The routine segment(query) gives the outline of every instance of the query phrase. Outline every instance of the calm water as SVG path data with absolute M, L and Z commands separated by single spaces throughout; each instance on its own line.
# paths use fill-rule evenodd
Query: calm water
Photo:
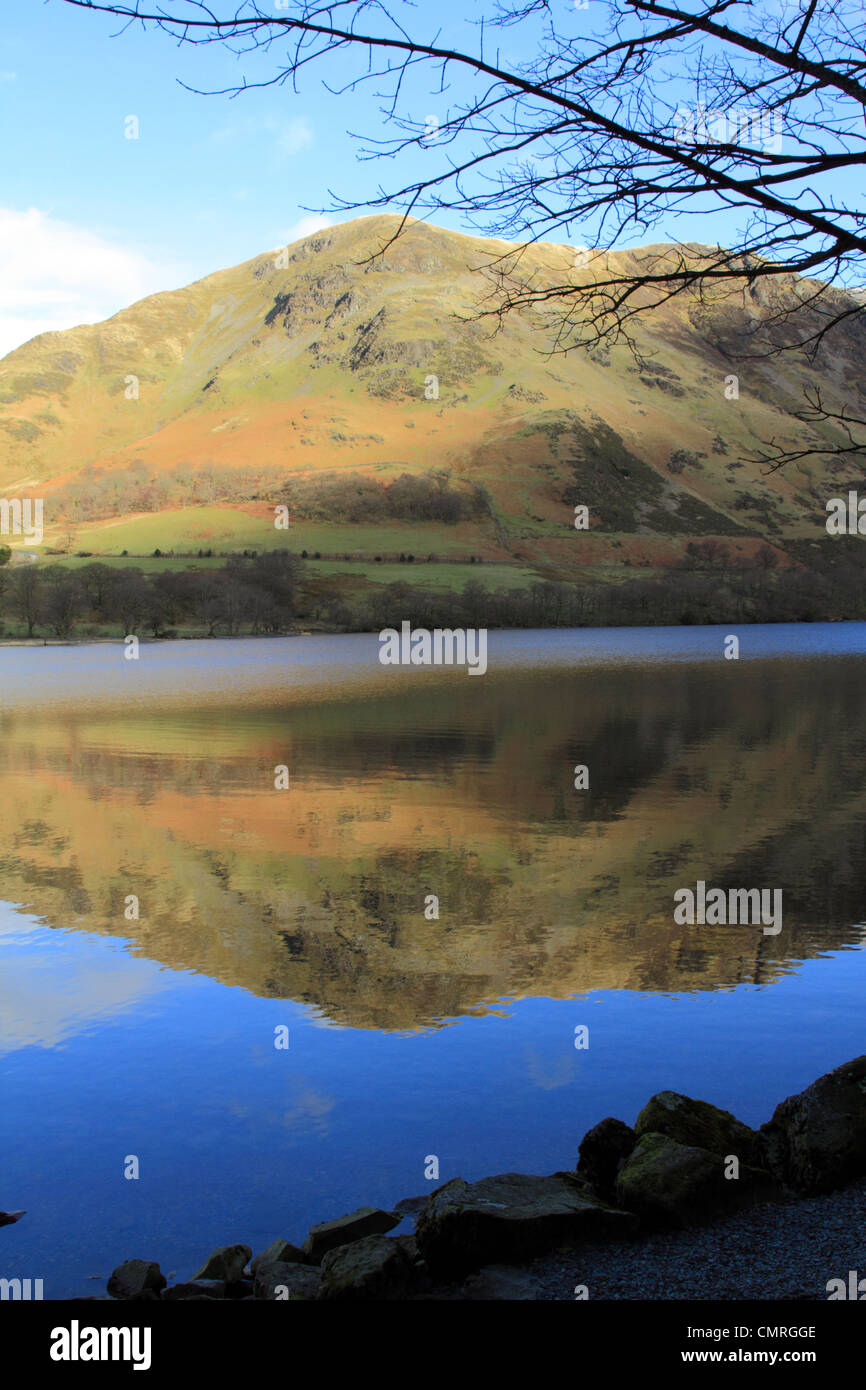
M 651 1092 L 668 1086 L 712 1100 L 757 1125 L 783 1096 L 864 1050 L 866 884 L 866 624 L 742 628 L 740 662 L 722 659 L 723 628 L 491 634 L 488 675 L 379 667 L 374 636 L 145 645 L 139 662 L 124 662 L 121 647 L 0 649 L 0 1100 L 4 1114 L 0 1209 L 27 1208 L 24 1220 L 0 1231 L 0 1275 L 44 1278 L 47 1298 L 92 1293 L 121 1259 L 143 1256 L 187 1278 L 213 1246 L 242 1239 L 256 1249 L 367 1202 L 387 1205 L 437 1186 L 423 1177 L 427 1155 L 438 1156 L 441 1181 L 512 1169 L 542 1172 L 573 1166 L 584 1130 L 608 1113 L 631 1122 Z M 777 937 L 750 926 L 675 926 L 672 893 L 700 878 L 717 887 L 782 887 L 785 924 Z M 574 790 L 574 765 L 589 766 L 590 789 Z M 139 1157 L 141 1179 L 124 1180 L 126 1155 Z M 290 789 L 274 790 L 275 766 L 289 767 Z M 426 895 L 440 897 L 439 920 L 424 918 Z M 589 1026 L 589 1050 L 573 1047 L 578 1024 Z M 289 1050 L 273 1047 L 278 1026 L 289 1027 Z M 129 894 L 139 897 L 138 921 L 124 916 Z

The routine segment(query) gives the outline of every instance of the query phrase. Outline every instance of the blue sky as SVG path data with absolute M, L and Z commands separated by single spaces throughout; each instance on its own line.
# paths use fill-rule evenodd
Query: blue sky
M 4 267 L 0 289 L 0 352 L 44 329 L 106 316 L 146 293 L 177 286 L 281 244 L 308 225 L 303 207 L 328 203 L 328 182 L 354 184 L 354 149 L 343 133 L 351 117 L 350 103 L 331 97 L 311 75 L 302 96 L 286 90 L 249 93 L 236 101 L 185 92 L 176 77 L 206 86 L 236 82 L 238 67 L 221 48 L 178 49 L 167 36 L 138 29 L 112 39 L 119 21 L 59 4 L 30 2 L 6 15 L 0 66 L 0 118 L 4 134 L 4 174 L 0 196 L 0 250 Z M 125 118 L 138 116 L 139 139 L 125 139 Z
M 117 36 L 121 21 L 52 0 L 28 0 L 6 12 L 0 63 L 0 116 L 3 132 L 3 178 L 0 204 L 0 354 L 42 331 L 102 319 L 149 293 L 174 288 L 293 240 L 334 218 L 311 219 L 309 211 L 330 204 L 329 189 L 360 200 L 380 179 L 390 183 L 395 170 L 359 161 L 349 130 L 380 138 L 387 136 L 373 85 L 337 97 L 322 86 L 323 69 L 309 68 L 297 94 L 289 86 L 248 92 L 236 99 L 185 92 L 176 79 L 205 89 L 272 74 L 277 53 L 236 60 L 223 46 L 178 47 L 167 35 L 136 26 Z M 472 42 L 472 33 L 462 17 L 473 10 L 459 0 L 438 0 L 434 10 L 418 5 L 418 24 L 430 33 L 441 23 L 451 42 Z M 449 98 L 429 95 L 431 73 L 411 97 L 412 116 L 444 115 Z M 678 226 L 672 221 L 663 234 L 712 240 L 719 234 L 718 224 Z M 574 25 L 591 29 L 594 0 L 572 15 Z M 125 138 L 126 118 L 138 117 L 138 139 Z M 504 36 L 505 46 L 521 45 L 512 30 Z M 460 222 L 442 217 L 439 222 L 460 229 Z M 346 76 L 358 58 L 344 60 Z
M 121 21 L 54 1 L 29 0 L 6 15 L 0 62 L 0 111 L 4 150 L 0 226 L 0 354 L 43 331 L 102 319 L 149 293 L 174 288 L 277 247 L 340 217 L 313 217 L 307 210 L 330 206 L 329 188 L 348 198 L 364 196 L 381 176 L 377 165 L 359 163 L 349 130 L 381 138 L 386 134 L 373 87 L 337 97 L 323 87 L 324 71 L 310 69 L 298 94 L 288 86 L 244 93 L 236 99 L 185 92 L 176 79 L 208 90 L 273 73 L 277 53 L 236 60 L 223 46 L 178 47 L 167 35 L 136 26 L 121 34 Z M 451 20 L 453 34 L 466 7 L 449 0 L 437 6 L 437 22 Z M 445 98 L 432 103 L 419 93 L 419 117 L 442 110 Z M 127 116 L 139 118 L 138 139 L 125 138 Z

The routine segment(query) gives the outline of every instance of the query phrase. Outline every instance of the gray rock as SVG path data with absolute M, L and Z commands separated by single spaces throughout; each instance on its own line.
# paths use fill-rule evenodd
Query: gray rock
M 318 1295 L 321 1277 L 320 1269 L 292 1262 L 273 1262 L 258 1268 L 255 1280 L 254 1291 L 256 1299 L 276 1301 L 288 1301 L 300 1299 L 315 1299 Z
M 338 1247 L 374 1235 L 383 1235 L 398 1225 L 403 1218 L 403 1214 L 386 1211 L 368 1206 L 342 1217 L 312 1226 L 302 1248 L 305 1260 L 309 1263 L 320 1263 L 326 1253 Z
M 759 1134 L 735 1118 L 734 1114 L 708 1103 L 671 1091 L 661 1091 L 653 1096 L 639 1114 L 635 1123 L 635 1132 L 639 1138 L 646 1133 L 662 1133 L 682 1145 L 698 1147 L 722 1156 L 734 1155 L 743 1163 L 758 1167 L 762 1167 Z
M 250 1246 L 240 1244 L 216 1248 L 198 1272 L 192 1276 L 193 1280 L 206 1279 L 223 1280 L 227 1284 L 237 1283 L 242 1277 L 244 1270 L 252 1254 Z
M 576 1171 L 578 1178 L 584 1180 L 595 1193 L 605 1201 L 612 1201 L 617 1174 L 637 1142 L 635 1131 L 623 1122 L 612 1117 L 607 1117 L 590 1129 L 579 1144 L 579 1159 Z
M 723 1156 L 699 1147 L 683 1145 L 663 1133 L 645 1133 L 620 1171 L 616 1184 L 616 1200 L 636 1214 L 648 1228 L 681 1228 L 698 1225 L 760 1203 L 781 1200 L 783 1195 L 777 1182 L 769 1173 L 740 1163 L 738 1178 L 725 1178 L 726 1162 Z
M 336 1248 L 325 1255 L 322 1261 L 322 1280 L 319 1298 L 329 1300 L 383 1300 L 404 1298 L 418 1290 L 415 1266 L 405 1245 L 398 1239 L 389 1239 L 381 1235 L 373 1235 Z
M 107 1282 L 107 1292 L 112 1298 L 133 1301 L 149 1301 L 154 1297 L 158 1298 L 167 1281 L 161 1272 L 159 1263 L 134 1259 L 124 1262 L 113 1271 Z
M 241 1300 L 250 1297 L 254 1297 L 254 1281 L 250 1278 L 242 1278 L 244 1279 L 225 1284 L 225 1295 L 227 1299 L 236 1300 Z
M 395 1213 L 400 1213 L 404 1218 L 408 1216 L 414 1219 L 418 1212 L 425 1206 L 430 1193 L 402 1199 L 395 1204 L 393 1209 Z
M 412 1286 L 417 1294 L 425 1293 L 433 1286 L 428 1267 L 418 1247 L 417 1239 L 414 1233 L 405 1233 L 391 1238 L 392 1242 L 400 1246 L 408 1257 L 413 1268 Z
M 204 1297 L 210 1299 L 221 1298 L 225 1296 L 225 1285 L 216 1281 L 212 1283 L 188 1282 L 168 1287 L 163 1292 L 162 1297 L 163 1301 L 176 1301 Z
M 629 1237 L 637 1228 L 637 1219 L 627 1212 L 614 1210 L 587 1193 L 573 1174 L 559 1173 L 547 1177 L 512 1173 L 488 1177 L 472 1184 L 456 1177 L 432 1194 L 415 1227 L 418 1247 L 435 1279 L 466 1273 L 492 1263 L 517 1262 L 560 1246 L 573 1246 L 587 1241 Z
M 781 1180 L 802 1195 L 817 1195 L 835 1190 L 866 1174 L 866 1058 L 864 1054 L 821 1077 L 800 1093 L 787 1098 L 777 1106 L 771 1120 L 762 1126 L 760 1133 L 765 1162 Z
M 304 1253 L 300 1248 L 283 1239 L 276 1239 L 266 1250 L 255 1256 L 251 1262 L 250 1268 L 253 1275 L 259 1270 L 270 1264 L 281 1263 L 304 1263 Z

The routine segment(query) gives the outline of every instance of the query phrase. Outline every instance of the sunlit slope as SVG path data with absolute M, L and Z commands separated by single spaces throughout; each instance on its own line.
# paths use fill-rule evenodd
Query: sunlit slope
M 72 481 L 136 467 L 148 478 L 174 469 L 241 468 L 274 476 L 375 469 L 383 479 L 403 471 L 448 468 L 456 481 L 488 488 L 491 510 L 473 524 L 475 550 L 567 565 L 607 559 L 615 538 L 631 538 L 641 563 L 660 564 L 691 535 L 725 535 L 736 549 L 820 532 L 835 478 L 816 462 L 769 476 L 747 459 L 762 440 L 803 441 L 805 428 L 790 417 L 816 373 L 805 359 L 734 360 L 772 338 L 776 311 L 797 289 L 793 280 L 728 300 L 682 297 L 634 329 L 640 361 L 624 346 L 550 355 L 556 321 L 545 306 L 496 320 L 478 316 L 491 287 L 481 268 L 514 248 L 415 222 L 385 251 L 398 219 L 382 215 L 348 222 L 175 291 L 150 297 L 101 324 L 40 335 L 0 362 L 0 485 L 7 496 L 34 490 L 47 498 L 47 540 L 56 540 L 64 527 L 50 500 Z M 521 255 L 518 275 L 536 285 L 599 275 L 607 260 L 575 268 L 573 248 L 542 243 Z M 852 321 L 824 352 L 819 372 L 827 389 L 863 380 L 864 332 Z M 214 533 L 264 545 L 273 534 L 267 487 L 260 501 Z M 86 548 L 134 550 L 136 532 L 116 516 L 86 525 Z M 196 508 L 171 509 L 171 545 L 202 545 Z M 573 505 L 582 500 L 591 509 L 591 534 L 573 532 Z M 610 255 L 611 264 L 629 255 L 665 255 L 665 247 Z M 736 399 L 725 383 L 732 373 L 739 376 Z M 401 525 L 411 545 L 412 522 Z

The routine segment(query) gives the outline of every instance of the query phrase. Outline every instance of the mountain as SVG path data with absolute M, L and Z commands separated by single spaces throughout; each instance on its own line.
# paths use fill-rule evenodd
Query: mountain
M 0 487 L 4 496 L 44 496 L 47 546 L 111 553 L 191 550 L 207 540 L 217 550 L 311 541 L 321 552 L 367 556 L 406 548 L 494 561 L 549 577 L 620 573 L 622 565 L 668 567 L 695 537 L 723 537 L 733 557 L 752 555 L 767 541 L 780 553 L 803 539 L 825 539 L 826 501 L 848 483 L 850 467 L 814 460 L 770 474 L 748 458 L 768 438 L 790 445 L 819 437 L 791 417 L 815 384 L 857 414 L 866 360 L 866 333 L 856 317 L 828 337 L 815 364 L 800 354 L 743 360 L 778 333 L 776 311 L 809 286 L 790 277 L 745 289 L 738 297 L 684 295 L 633 327 L 640 360 L 624 345 L 552 354 L 555 310 L 539 306 L 497 320 L 477 316 L 491 285 L 478 268 L 516 248 L 413 221 L 390 246 L 399 219 L 377 215 L 347 222 L 174 291 L 149 297 L 100 324 L 39 335 L 0 361 Z M 451 474 L 448 486 L 465 500 L 459 519 L 345 510 L 360 475 L 381 483 L 430 471 Z M 602 265 L 675 255 L 663 245 L 609 254 L 575 270 L 573 247 L 542 242 L 521 255 L 520 275 L 538 285 L 591 275 Z M 291 499 L 293 530 L 275 533 L 273 506 Z M 589 506 L 589 531 L 573 528 L 576 504 Z M 347 479 L 320 494 L 315 487 L 331 475 Z

